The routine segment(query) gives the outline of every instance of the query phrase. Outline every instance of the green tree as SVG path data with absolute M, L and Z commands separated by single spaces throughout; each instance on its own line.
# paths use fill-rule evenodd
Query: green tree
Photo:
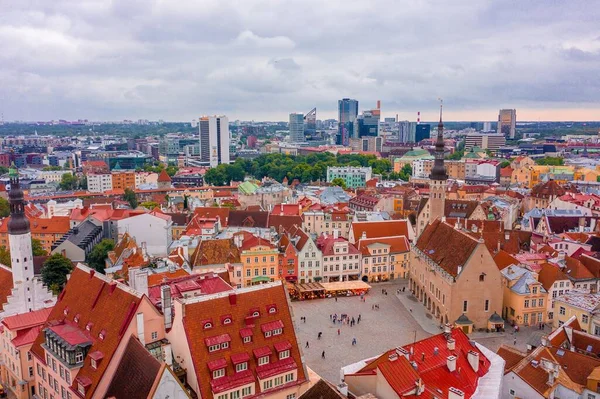
M 409 181 L 411 176 L 412 176 L 412 166 L 409 164 L 405 164 L 407 165 L 404 165 L 399 174 L 399 178 L 402 180 L 407 181 Z
M 446 158 L 446 159 L 451 160 L 458 160 L 462 159 L 464 155 L 464 151 L 462 150 L 457 150 Z
M 128 202 L 132 209 L 133 209 L 137 208 L 138 204 L 137 198 L 135 192 L 129 188 L 126 188 L 124 191 L 123 200 Z
M 536 160 L 536 164 L 540 165 L 559 166 L 564 165 L 564 159 L 561 157 L 543 157 L 545 158 L 540 158 Z
M 159 206 L 160 205 L 156 202 L 152 201 L 145 201 L 140 204 L 141 206 L 150 210 L 152 210 Z
M 46 171 L 57 171 L 62 170 L 64 169 L 60 166 L 46 166 L 41 170 Z
M 345 190 L 347 187 L 345 180 L 343 178 L 337 177 L 339 178 L 335 178 L 331 181 L 331 185 L 334 186 L 338 186 Z
M 4 246 L 0 246 L 0 264 L 2 264 L 9 267 L 11 266 L 11 262 L 10 253 L 8 248 Z
M 88 177 L 84 176 L 79 179 L 79 188 L 83 190 L 87 190 L 88 187 L 87 178 Z
M 40 240 L 32 238 L 32 251 L 34 256 L 46 256 L 47 254 L 46 250 L 43 247 L 40 241 Z
M 0 175 L 3 175 L 9 172 L 9 168 L 4 166 L 0 166 Z
M 104 239 L 94 247 L 87 257 L 87 262 L 89 266 L 99 272 L 104 273 L 105 267 L 105 262 L 108 253 L 114 249 L 115 245 L 114 241 L 110 239 Z
M 72 262 L 67 258 L 61 254 L 55 253 L 48 258 L 44 263 L 41 270 L 42 281 L 52 290 L 55 295 L 58 295 L 66 283 L 68 274 L 73 270 Z
M 59 184 L 60 189 L 65 190 L 74 190 L 76 189 L 78 184 L 78 180 L 76 176 L 75 176 L 71 173 L 66 173 L 62 175 L 61 181 Z
M 172 177 L 177 173 L 178 169 L 179 168 L 175 165 L 169 165 L 166 169 L 166 173 L 171 177 Z
M 0 217 L 6 217 L 10 215 L 10 208 L 8 200 L 4 198 L 0 197 Z

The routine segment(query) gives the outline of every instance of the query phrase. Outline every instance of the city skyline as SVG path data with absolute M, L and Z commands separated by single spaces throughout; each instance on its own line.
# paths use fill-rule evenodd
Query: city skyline
M 596 93 L 600 84 L 595 76 L 600 62 L 600 39 L 595 29 L 600 10 L 575 1 L 568 6 L 540 1 L 484 4 L 462 1 L 451 3 L 425 2 L 317 3 L 302 1 L 302 12 L 286 13 L 287 5 L 256 0 L 236 5 L 215 1 L 146 4 L 134 1 L 69 3 L 65 1 L 33 6 L 10 0 L 0 27 L 0 57 L 4 67 L 0 74 L 0 109 L 5 121 L 67 119 L 114 120 L 137 119 L 189 121 L 201 114 L 226 114 L 230 119 L 286 121 L 290 112 L 306 112 L 316 106 L 319 119 L 336 118 L 336 102 L 343 97 L 354 98 L 369 108 L 378 100 L 382 100 L 382 116 L 414 121 L 419 110 L 423 121 L 435 121 L 437 97 L 445 98 L 447 120 L 496 121 L 499 108 L 517 108 L 519 121 L 598 121 Z

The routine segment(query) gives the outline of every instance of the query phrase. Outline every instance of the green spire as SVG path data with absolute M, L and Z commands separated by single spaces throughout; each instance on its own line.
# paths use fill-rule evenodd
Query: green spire
M 18 171 L 14 163 L 13 161 L 9 169 L 9 177 L 12 178 L 18 178 L 19 174 L 18 175 Z

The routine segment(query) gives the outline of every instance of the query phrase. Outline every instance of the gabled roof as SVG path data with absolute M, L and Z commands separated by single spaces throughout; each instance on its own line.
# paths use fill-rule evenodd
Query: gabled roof
M 410 245 L 407 238 L 404 236 L 397 236 L 393 237 L 378 238 L 358 240 L 357 247 L 360 252 L 362 252 L 363 256 L 370 256 L 368 246 L 375 244 L 381 244 L 390 246 L 390 254 L 405 253 L 410 251 Z
M 374 238 L 378 238 L 404 235 L 402 236 L 410 237 L 409 230 L 410 228 L 408 220 L 386 220 L 388 221 L 366 222 L 353 222 L 351 227 L 353 232 L 354 240 L 356 242 L 361 239 L 364 232 L 367 239 Z
M 189 274 L 185 269 L 179 268 L 181 269 L 176 269 L 172 271 L 167 271 L 148 275 L 148 286 L 150 287 L 161 283 L 165 280 L 170 280 L 182 277 L 188 276 Z
M 221 292 L 231 291 L 232 287 L 226 282 L 216 273 L 203 273 L 199 274 L 193 274 L 175 278 L 165 279 L 148 288 L 148 296 L 154 305 L 158 305 L 161 300 L 161 287 L 169 284 L 172 298 L 181 298 L 185 296 L 186 292 L 194 292 L 194 296 L 215 294 Z
M 51 218 L 29 218 L 31 234 L 65 234 L 70 228 L 70 218 L 67 216 L 54 216 Z M 0 233 L 8 233 L 8 223 L 10 220 L 10 216 L 0 220 Z
M 166 182 L 170 183 L 172 181 L 170 177 L 167 173 L 165 169 L 163 169 L 160 173 L 157 179 L 157 182 Z
M 322 235 L 318 237 L 316 244 L 319 248 L 324 256 L 329 256 L 334 255 L 334 251 L 335 243 L 347 243 L 348 247 L 348 254 L 359 254 L 360 252 L 355 245 L 351 243 L 346 239 L 342 237 L 334 238 L 334 236 L 328 235 Z
M 530 196 L 536 198 L 548 199 L 555 197 L 559 197 L 565 194 L 566 190 L 559 184 L 555 180 L 550 180 L 544 183 L 541 183 L 532 188 Z
M 470 236 L 437 219 L 427 226 L 419 238 L 416 245 L 423 253 L 441 267 L 453 277 L 457 277 L 459 266 L 464 267 L 467 262 L 479 243 L 477 240 Z
M 229 263 L 240 263 L 240 250 L 234 243 L 233 239 L 215 239 L 213 240 L 201 240 L 191 256 L 190 263 L 191 267 L 222 264 Z
M 512 370 L 519 362 L 527 356 L 527 354 L 520 351 L 514 347 L 502 344 L 496 353 L 500 356 L 505 360 L 505 367 L 504 372 L 505 374 Z
M 11 294 L 13 286 L 13 281 L 12 272 L 9 267 L 4 265 L 0 265 L 0 307 L 1 309 L 6 302 L 7 304 L 7 299 Z
M 258 378 L 263 378 L 292 369 L 297 369 L 297 383 L 302 383 L 307 379 L 295 333 L 284 285 L 279 282 L 240 289 L 228 295 L 219 294 L 196 298 L 184 302 L 185 314 L 183 325 L 190 351 L 194 369 L 200 386 L 199 397 L 212 398 L 212 392 L 219 393 L 238 386 L 242 383 L 255 382 L 255 392 L 259 395 L 264 389 L 258 383 Z M 230 340 L 228 349 L 209 352 L 205 339 L 229 335 Z M 282 333 L 278 335 L 267 337 L 262 333 L 261 326 L 278 321 L 283 324 Z M 225 364 L 225 376 L 214 380 L 207 365 L 216 361 Z M 248 370 L 236 374 L 232 359 L 233 355 L 238 356 L 243 355 L 248 361 Z M 278 360 L 276 347 L 289 348 L 290 358 Z M 271 353 L 269 363 L 259 367 L 256 355 L 264 356 Z M 199 320 L 207 320 L 207 315 L 212 318 L 212 328 L 202 328 L 199 324 Z M 253 334 L 251 342 L 244 345 L 240 331 Z M 231 323 L 223 323 L 224 316 L 231 319 Z M 276 311 L 272 314 L 268 309 L 274 306 Z M 251 315 L 255 312 L 259 312 L 258 318 Z
M 128 327 L 134 318 L 137 310 L 143 299 L 142 295 L 134 291 L 127 286 L 116 282 L 79 263 L 74 269 L 45 324 L 45 328 L 58 329 L 70 328 L 90 337 L 92 343 L 87 355 L 99 350 L 103 355 L 103 359 L 98 365 L 97 369 L 93 369 L 89 361 L 85 359 L 83 365 L 79 371 L 76 379 L 89 379 L 90 385 L 86 392 L 85 398 L 92 397 Z M 45 362 L 44 350 L 41 345 L 46 341 L 44 335 L 40 333 L 32 347 L 31 351 L 41 362 Z M 77 383 L 74 379 L 72 389 L 77 391 Z M 99 340 L 99 332 L 103 332 L 104 338 Z M 89 323 L 90 329 L 85 329 Z
M 26 329 L 43 324 L 47 319 L 52 309 L 53 308 L 45 308 L 29 312 L 6 317 L 2 320 L 2 324 L 6 326 L 9 330 L 17 330 Z
M 224 227 L 228 227 L 229 216 L 231 209 L 226 207 L 198 207 L 194 209 L 194 217 L 207 218 L 214 218 L 219 217 L 221 225 Z
M 268 224 L 269 212 L 263 211 L 255 211 L 235 210 L 231 210 L 229 214 L 229 220 L 228 225 L 235 227 L 250 227 L 267 228 Z
M 479 204 L 479 201 L 463 200 L 450 200 L 446 199 L 444 203 L 445 205 L 444 212 L 444 216 L 451 218 L 459 217 L 462 218 L 469 218 L 476 209 Z
M 352 375 L 373 375 L 379 371 L 398 396 L 415 397 L 419 396 L 405 395 L 416 387 L 416 381 L 421 380 L 425 386 L 425 390 L 434 396 L 449 397 L 449 388 L 453 387 L 465 392 L 465 398 L 470 398 L 477 389 L 479 379 L 489 372 L 491 361 L 473 344 L 461 329 L 456 328 L 451 330 L 449 337 L 455 340 L 455 350 L 448 350 L 446 336 L 442 333 L 414 343 L 401 347 L 407 354 L 408 360 L 399 348 L 388 351 L 372 361 Z M 467 359 L 469 350 L 477 353 L 479 357 L 478 371 L 474 371 Z M 449 356 L 456 356 L 456 370 L 452 372 L 447 368 L 447 360 Z M 410 362 L 414 362 L 415 368 Z
M 105 397 L 110 398 L 147 398 L 161 369 L 161 363 L 151 355 L 151 353 L 132 335 L 129 339 L 106 393 Z
M 321 379 L 309 389 L 300 396 L 299 399 L 345 399 L 346 397 L 339 392 L 333 385 L 326 381 Z
M 500 250 L 494 257 L 494 260 L 499 270 L 502 270 L 507 267 L 511 265 L 518 265 L 519 261 L 504 250 Z
M 555 281 L 568 280 L 568 278 L 558 266 L 545 262 L 541 264 L 541 269 L 538 274 L 538 280 L 547 291 L 551 288 Z
M 283 229 L 290 230 L 294 226 L 301 226 L 303 221 L 302 216 L 298 215 L 281 215 L 270 213 L 268 219 L 267 227 L 273 227 L 276 231 L 280 231 L 280 228 L 285 228 Z

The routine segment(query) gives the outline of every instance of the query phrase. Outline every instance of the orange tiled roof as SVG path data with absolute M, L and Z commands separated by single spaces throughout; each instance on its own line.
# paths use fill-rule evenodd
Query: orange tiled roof
M 410 248 L 408 240 L 405 236 L 396 236 L 394 237 L 390 237 L 358 240 L 357 246 L 358 250 L 362 252 L 363 255 L 370 256 L 368 246 L 374 244 L 378 243 L 379 244 L 390 245 L 390 253 L 393 254 L 409 252 Z
M 410 228 L 407 220 L 393 220 L 389 221 L 367 222 L 356 222 L 352 223 L 352 228 L 355 242 L 361 239 L 363 232 L 366 234 L 366 238 L 378 238 L 396 236 L 402 235 L 408 237 Z
M 468 235 L 437 219 L 427 226 L 419 238 L 416 245 L 424 254 L 436 263 L 452 276 L 458 276 L 458 266 L 465 266 L 479 241 Z
M 63 291 L 59 297 L 46 322 L 44 327 L 68 326 L 89 334 L 92 341 L 88 354 L 98 351 L 102 353 L 103 359 L 99 363 L 97 369 L 93 369 L 89 361 L 85 359 L 82 367 L 79 371 L 71 389 L 77 392 L 77 380 L 83 378 L 88 379 L 91 384 L 86 392 L 85 398 L 92 397 L 118 346 L 123 338 L 128 338 L 123 335 L 135 316 L 137 310 L 142 300 L 142 296 L 134 295 L 129 288 L 113 281 L 80 264 L 75 267 Z M 41 346 L 45 341 L 44 334 L 40 334 L 33 345 L 31 351 L 45 365 L 45 351 Z M 100 339 L 98 334 L 104 330 L 104 339 Z M 92 323 L 89 332 L 85 329 L 88 323 Z M 78 322 L 73 321 L 78 315 Z
M 264 369 L 293 368 L 297 369 L 297 380 L 299 384 L 307 380 L 292 320 L 284 285 L 278 283 L 274 283 L 251 289 L 243 289 L 227 296 L 217 295 L 193 303 L 185 304 L 185 316 L 183 324 L 200 387 L 199 396 L 208 399 L 213 398 L 212 391 L 221 391 L 227 389 L 227 384 L 231 384 L 231 377 L 235 374 L 239 377 L 245 377 L 236 372 L 231 358 L 236 357 L 248 362 L 247 381 L 255 383 L 255 393 L 261 393 L 263 387 L 259 385 L 256 376 L 269 371 Z M 208 351 L 207 342 L 227 335 L 230 340 L 229 349 L 212 352 Z M 282 334 L 266 338 L 261 328 L 275 323 L 282 326 Z M 218 363 L 225 367 L 226 375 L 216 380 L 212 379 L 212 374 L 207 365 Z M 255 354 L 265 355 L 270 353 L 271 360 L 267 367 L 258 365 Z M 277 348 L 290 350 L 290 357 L 283 360 L 277 360 Z M 251 343 L 243 344 L 241 333 L 250 333 L 252 337 Z M 210 319 L 213 327 L 206 330 L 199 321 Z M 222 323 L 226 316 L 233 321 L 228 324 Z M 274 305 L 276 312 L 271 314 L 268 309 Z M 259 317 L 251 317 L 255 311 L 259 312 Z
M 0 265 L 0 307 L 6 303 L 8 297 L 11 293 L 13 286 L 12 272 L 10 268 L 4 265 Z
M 520 262 L 515 258 L 505 251 L 501 250 L 494 256 L 494 260 L 499 270 L 502 270 L 507 267 L 511 265 L 518 265 Z
M 172 181 L 170 177 L 166 172 L 167 171 L 163 169 L 160 173 L 158 177 L 157 182 L 170 182 Z
M 546 262 L 541 264 L 541 269 L 538 274 L 538 280 L 547 291 L 551 288 L 555 281 L 564 280 L 568 280 L 568 278 L 557 265 L 554 265 Z
M 215 265 L 229 263 L 240 263 L 240 252 L 238 248 L 234 243 L 233 239 L 216 239 L 214 240 L 201 240 L 191 256 L 190 263 L 191 267 L 198 266 Z
M 152 274 L 148 275 L 148 286 L 150 287 L 161 283 L 165 279 L 176 279 L 176 278 L 188 276 L 190 274 L 184 269 L 176 269 L 173 271 L 168 271 L 160 273 Z
M 70 228 L 70 218 L 67 216 L 54 216 L 51 218 L 29 218 L 31 233 L 34 234 L 66 234 Z M 10 220 L 10 216 L 0 221 L 0 233 L 8 233 L 8 221 Z
M 505 374 L 512 370 L 521 360 L 527 356 L 527 354 L 517 350 L 516 348 L 502 344 L 496 353 L 506 361 L 504 371 Z

